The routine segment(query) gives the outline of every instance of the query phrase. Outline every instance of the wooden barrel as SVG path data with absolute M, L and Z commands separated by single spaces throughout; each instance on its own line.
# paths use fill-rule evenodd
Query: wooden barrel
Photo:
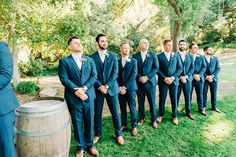
M 25 104 L 20 107 L 16 110 L 16 120 L 15 127 L 16 141 L 16 145 L 17 153 L 18 157 L 68 157 L 69 153 L 71 137 L 71 130 L 69 114 L 66 102 L 61 98 L 40 98 L 40 99 Z

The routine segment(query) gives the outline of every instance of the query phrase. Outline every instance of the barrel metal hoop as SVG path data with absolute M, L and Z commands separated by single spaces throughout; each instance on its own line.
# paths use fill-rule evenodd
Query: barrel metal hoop
M 33 112 L 19 112 L 17 111 L 15 112 L 16 116 L 21 117 L 42 117 L 47 116 L 54 115 L 60 112 L 66 110 L 64 109 L 68 107 L 66 106 L 61 106 L 63 107 L 56 110 L 49 112 L 44 111 L 46 112 L 31 113 Z
M 15 125 L 14 129 L 15 128 L 16 135 L 17 134 L 24 136 L 32 137 L 43 136 L 47 136 L 55 134 L 61 131 L 62 131 L 68 127 L 70 127 L 70 122 L 69 120 L 66 124 L 65 122 L 65 126 L 64 124 L 63 126 L 50 131 L 44 132 L 34 132 L 26 131 L 22 129 L 16 127 Z

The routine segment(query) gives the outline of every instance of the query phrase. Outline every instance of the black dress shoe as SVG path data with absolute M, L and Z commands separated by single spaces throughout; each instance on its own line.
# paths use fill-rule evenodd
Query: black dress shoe
M 199 114 L 200 113 L 205 116 L 208 114 L 204 111 L 206 110 L 201 110 L 203 111 L 199 110 Z

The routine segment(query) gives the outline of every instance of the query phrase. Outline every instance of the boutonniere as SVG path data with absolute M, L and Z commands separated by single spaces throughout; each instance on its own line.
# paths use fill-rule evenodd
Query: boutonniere
M 150 54 L 147 53 L 146 56 L 148 59 L 150 56 Z
M 127 63 L 130 63 L 131 61 L 130 57 L 129 59 L 128 57 L 126 60 Z
M 174 57 L 175 53 L 174 55 L 174 52 L 171 52 L 171 57 Z
M 109 57 L 109 54 L 107 53 L 104 55 L 107 57 Z
M 82 62 L 82 64 L 88 60 L 84 57 L 82 57 L 80 61 Z

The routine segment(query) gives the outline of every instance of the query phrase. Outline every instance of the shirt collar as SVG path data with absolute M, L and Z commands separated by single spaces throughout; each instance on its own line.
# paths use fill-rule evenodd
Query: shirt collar
M 148 51 L 148 50 L 144 51 L 140 51 L 142 55 L 146 55 Z
M 122 56 L 122 60 L 123 59 L 127 60 L 129 58 L 129 54 L 128 56 Z
M 186 51 L 180 52 L 182 51 L 179 51 L 180 55 L 186 55 Z
M 103 52 L 98 50 L 99 55 L 106 55 L 107 54 L 107 50 L 106 50 Z
M 82 54 L 84 53 L 80 52 L 78 53 L 72 53 L 72 57 L 77 59 L 81 59 L 82 58 Z
M 168 53 L 164 51 L 164 53 L 166 56 L 170 56 L 171 54 L 171 52 Z

